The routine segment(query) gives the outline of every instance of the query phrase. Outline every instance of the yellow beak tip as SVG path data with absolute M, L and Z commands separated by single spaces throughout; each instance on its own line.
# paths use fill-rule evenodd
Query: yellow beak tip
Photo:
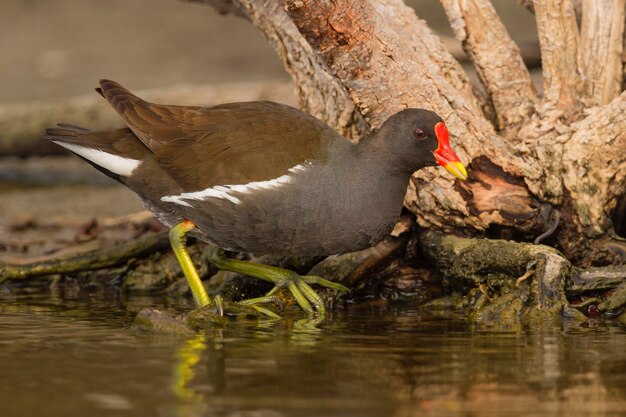
M 466 169 L 462 163 L 460 162 L 450 162 L 445 165 L 446 170 L 447 170 L 456 177 L 461 180 L 466 180 L 468 176 L 467 173 Z

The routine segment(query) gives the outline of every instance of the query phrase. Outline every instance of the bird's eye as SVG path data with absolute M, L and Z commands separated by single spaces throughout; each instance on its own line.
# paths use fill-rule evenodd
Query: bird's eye
M 419 128 L 418 128 L 413 132 L 415 137 L 418 139 L 423 139 L 425 136 L 425 134 L 423 130 Z

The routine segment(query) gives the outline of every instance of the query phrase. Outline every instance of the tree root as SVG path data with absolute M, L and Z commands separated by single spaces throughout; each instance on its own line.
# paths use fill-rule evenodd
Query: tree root
M 465 296 L 455 304 L 458 308 L 467 309 L 474 318 L 483 322 L 500 322 L 507 319 L 532 321 L 563 318 L 586 319 L 578 310 L 589 312 L 589 308 L 596 309 L 601 314 L 606 312 L 608 316 L 612 316 L 626 305 L 626 266 L 612 266 L 582 270 L 573 266 L 560 252 L 548 246 L 502 240 L 474 239 L 443 235 L 437 232 L 426 232 L 420 237 L 425 254 L 437 267 L 443 275 L 444 284 L 448 292 L 459 293 Z
M 536 323 L 564 319 L 585 319 L 584 313 L 592 317 L 599 315 L 613 317 L 620 314 L 626 303 L 626 266 L 595 267 L 583 270 L 574 266 L 558 251 L 548 246 L 502 240 L 464 238 L 433 232 L 425 232 L 420 235 L 422 251 L 440 273 L 445 291 L 449 296 L 430 303 L 430 307 L 441 306 L 462 310 L 479 323 L 504 323 L 518 321 Z M 139 258 L 169 249 L 169 240 L 166 232 L 150 235 L 109 248 L 22 265 L 0 264 L 0 282 L 18 282 L 37 277 L 110 269 L 123 264 L 132 258 Z M 363 281 L 364 277 L 384 263 L 406 260 L 407 235 L 398 237 L 391 237 L 376 247 L 360 252 L 327 258 L 313 269 L 318 272 L 325 271 L 326 275 L 341 279 L 353 287 L 364 286 L 368 288 L 378 285 L 370 279 Z M 169 270 L 177 271 L 175 261 L 172 257 L 170 268 L 165 255 L 140 263 L 124 273 L 123 288 L 152 289 L 165 287 L 162 281 L 174 282 Z M 402 263 L 389 263 L 391 270 L 401 268 Z M 247 285 L 237 291 L 250 290 Z M 146 276 L 153 277 L 152 281 L 146 280 Z M 202 276 L 208 276 L 206 269 Z
M 580 270 L 573 275 L 566 288 L 569 297 L 577 301 L 576 308 L 582 309 L 592 316 L 599 314 L 603 314 L 608 317 L 613 317 L 621 314 L 626 306 L 626 265 L 616 266 L 596 267 L 585 270 Z
M 584 270 L 580 270 L 573 274 L 567 285 L 566 290 L 569 295 L 579 295 L 590 292 L 594 292 L 610 290 L 617 287 L 626 281 L 626 266 L 608 266 L 606 267 L 595 267 Z
M 145 256 L 169 248 L 169 239 L 167 233 L 152 234 L 111 247 L 65 257 L 21 265 L 12 265 L 0 263 L 0 284 L 9 281 L 17 281 L 54 274 L 64 274 L 115 267 L 132 258 Z

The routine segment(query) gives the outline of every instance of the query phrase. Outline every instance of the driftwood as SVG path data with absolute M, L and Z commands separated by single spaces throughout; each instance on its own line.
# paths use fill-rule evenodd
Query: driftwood
M 534 239 L 545 231 L 545 223 L 537 220 L 545 205 L 560 211 L 562 220 L 556 236 L 567 257 L 579 263 L 620 262 L 623 244 L 614 234 L 611 215 L 626 187 L 626 97 L 621 91 L 622 79 L 624 0 L 582 1 L 580 32 L 575 10 L 570 0 L 533 0 L 539 34 L 544 80 L 544 95 L 537 95 L 517 46 L 512 41 L 488 0 L 441 0 L 456 35 L 473 62 L 484 89 L 473 88 L 459 64 L 435 34 L 400 0 L 365 1 L 291 0 L 272 2 L 237 0 L 219 2 L 204 0 L 208 4 L 220 3 L 223 11 L 236 10 L 264 32 L 298 87 L 300 106 L 354 139 L 377 127 L 391 114 L 405 107 L 424 107 L 436 110 L 447 122 L 462 160 L 469 163 L 470 180 L 463 184 L 455 183 L 439 170 L 421 170 L 414 178 L 406 198 L 406 206 L 414 212 L 421 227 L 464 231 L 470 234 L 491 234 L 496 230 Z M 617 254 L 606 249 L 605 239 L 616 241 Z

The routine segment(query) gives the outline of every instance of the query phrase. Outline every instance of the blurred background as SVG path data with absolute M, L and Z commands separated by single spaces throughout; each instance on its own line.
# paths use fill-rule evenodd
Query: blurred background
M 281 64 L 261 33 L 248 22 L 235 16 L 220 16 L 214 9 L 200 4 L 169 0 L 1 0 L 0 5 L 0 53 L 4 60 L 0 68 L 0 102 L 4 103 L 69 97 L 91 93 L 97 79 L 110 78 L 122 82 L 135 90 L 194 83 L 219 83 L 243 81 L 288 80 Z M 523 45 L 537 43 L 533 16 L 511 0 L 494 0 L 494 4 L 514 39 Z M 440 34 L 453 36 L 438 0 L 408 0 L 408 4 Z
M 45 129 L 59 122 L 67 122 L 98 129 L 122 126 L 119 118 L 93 90 L 99 78 L 110 78 L 158 103 L 214 105 L 221 102 L 266 99 L 295 104 L 290 80 L 274 52 L 257 29 L 244 19 L 230 15 L 223 16 L 207 5 L 174 0 L 1 0 L 0 5 L 0 151 L 0 260 L 16 261 L 23 257 L 50 254 L 76 241 L 86 224 L 95 221 L 104 222 L 142 210 L 142 205 L 132 192 L 102 175 L 76 157 L 64 155 L 58 147 L 39 138 Z M 495 5 L 501 17 L 533 66 L 539 65 L 537 39 L 533 15 L 510 0 L 494 0 Z M 449 25 L 438 0 L 409 0 L 408 4 L 441 36 L 454 55 L 464 60 L 460 45 L 453 40 Z M 465 59 L 464 65 L 469 73 L 474 71 Z M 113 241 L 126 238 L 115 234 Z M 95 245 L 108 243 L 96 240 Z

